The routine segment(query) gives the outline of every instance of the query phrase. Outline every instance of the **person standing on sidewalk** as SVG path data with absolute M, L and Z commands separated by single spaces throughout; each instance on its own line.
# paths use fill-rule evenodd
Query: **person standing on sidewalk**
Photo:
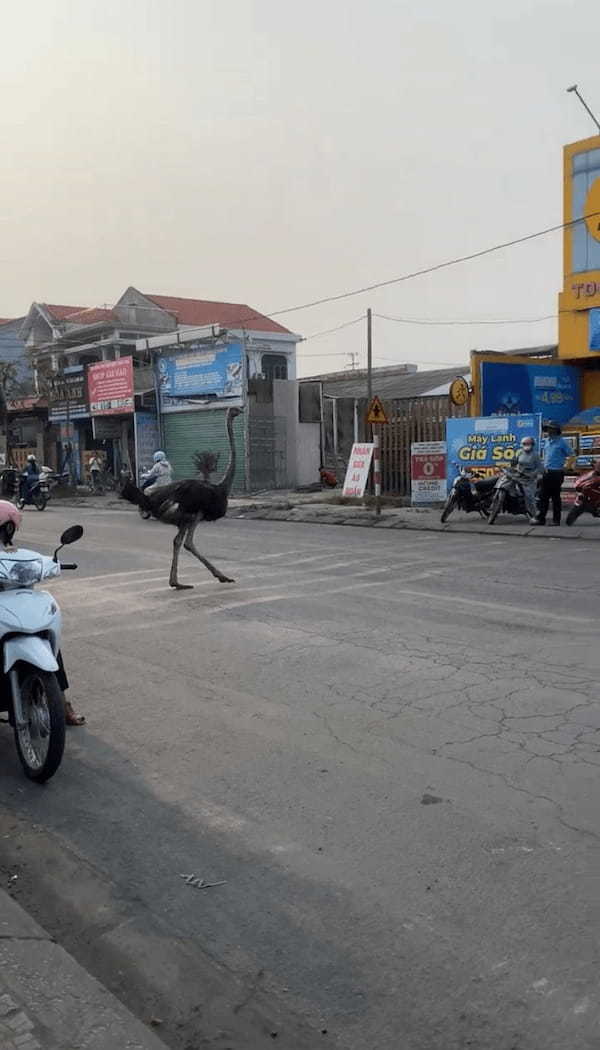
M 553 520 L 550 524 L 558 527 L 561 523 L 562 504 L 561 495 L 561 488 L 564 478 L 564 466 L 568 457 L 572 455 L 572 449 L 568 442 L 563 438 L 560 424 L 551 421 L 547 427 L 547 436 L 543 452 L 544 468 L 541 484 L 539 524 L 545 525 L 550 502 L 552 502 Z
M 514 459 L 513 464 L 520 475 L 520 481 L 523 491 L 526 510 L 531 524 L 537 524 L 536 494 L 539 478 L 543 470 L 543 463 L 535 447 L 535 440 L 531 437 L 524 437 L 520 444 L 520 449 Z

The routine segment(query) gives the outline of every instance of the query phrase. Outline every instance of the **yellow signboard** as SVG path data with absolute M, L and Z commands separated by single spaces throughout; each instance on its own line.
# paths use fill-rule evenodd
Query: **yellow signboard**
M 596 331 L 598 313 L 591 313 L 600 309 L 600 135 L 567 145 L 564 149 L 563 183 L 564 187 L 563 278 L 563 289 L 559 297 L 559 357 L 567 359 L 595 359 L 598 353 Z
M 371 401 L 368 408 L 367 423 L 373 425 L 389 423 L 389 420 L 379 396 L 374 396 Z

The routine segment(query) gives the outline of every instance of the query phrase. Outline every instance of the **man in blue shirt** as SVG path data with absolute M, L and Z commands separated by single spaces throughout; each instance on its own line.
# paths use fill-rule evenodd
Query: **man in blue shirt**
M 552 525 L 559 526 L 561 522 L 562 505 L 561 494 L 561 488 L 564 478 L 564 466 L 567 458 L 573 454 L 571 446 L 561 435 L 561 426 L 555 422 L 550 422 L 547 426 L 547 433 L 545 445 L 543 452 L 544 470 L 541 483 L 539 525 L 545 525 L 550 502 L 552 502 L 553 514 Z

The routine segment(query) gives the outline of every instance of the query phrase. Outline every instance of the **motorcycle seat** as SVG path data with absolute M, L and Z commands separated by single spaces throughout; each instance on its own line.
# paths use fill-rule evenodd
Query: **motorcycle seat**
M 483 493 L 491 491 L 496 487 L 497 477 L 491 477 L 489 478 L 482 479 L 475 482 L 475 487 L 478 492 Z

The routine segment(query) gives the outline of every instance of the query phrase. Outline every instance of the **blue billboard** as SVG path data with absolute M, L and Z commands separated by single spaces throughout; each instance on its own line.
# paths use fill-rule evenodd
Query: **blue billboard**
M 215 396 L 219 398 L 241 397 L 243 384 L 243 348 L 241 343 L 237 342 L 214 346 L 200 343 L 191 342 L 184 347 L 173 348 L 173 352 L 168 348 L 159 356 L 157 365 L 161 399 L 182 399 Z
M 600 308 L 594 308 L 589 310 L 589 347 L 590 351 L 600 351 Z
M 496 361 L 484 361 L 480 363 L 481 395 L 481 410 L 484 415 L 503 416 L 522 413 L 540 413 L 543 420 L 554 420 L 565 424 L 579 411 L 581 379 L 580 370 L 574 366 L 555 364 L 525 364 Z
M 492 476 L 502 468 L 510 465 L 524 437 L 533 437 L 539 450 L 540 444 L 541 414 L 523 414 L 500 417 L 480 417 L 448 418 L 446 424 L 447 458 L 447 478 L 448 489 L 462 468 L 469 467 L 478 470 L 484 476 Z

